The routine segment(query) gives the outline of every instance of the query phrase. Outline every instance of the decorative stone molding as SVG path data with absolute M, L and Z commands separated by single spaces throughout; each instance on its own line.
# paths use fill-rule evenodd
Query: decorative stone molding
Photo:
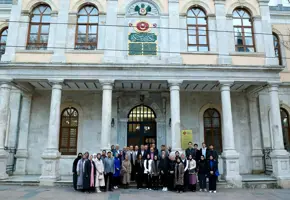
M 58 10 L 57 6 L 55 4 L 52 0 L 30 0 L 25 7 L 22 12 L 26 12 L 31 13 L 34 8 L 41 4 L 48 4 L 50 7 L 52 11 L 53 12 L 57 12 Z
M 228 10 L 226 10 L 226 14 L 228 14 L 232 15 L 233 11 L 238 7 L 247 8 L 249 12 L 250 12 L 252 16 L 256 16 L 260 15 L 259 9 L 258 8 L 254 8 L 256 7 L 250 3 L 246 1 L 240 2 L 242 1 L 234 1 L 228 8 Z
M 214 15 L 214 11 L 210 9 L 210 7 L 208 3 L 207 3 L 208 1 L 192 0 L 188 1 L 187 2 L 187 3 L 183 5 L 183 6 L 180 11 L 180 15 L 187 15 L 187 11 L 192 7 L 202 7 L 205 11 L 207 14 L 208 15 Z
M 127 11 L 129 11 L 131 6 L 134 4 L 138 3 L 145 2 L 152 4 L 157 9 L 158 13 L 158 15 L 164 14 L 164 13 L 168 11 L 165 11 L 163 6 L 162 5 L 161 0 L 145 0 L 141 1 L 137 0 L 127 0 L 129 1 L 125 1 L 123 5 L 122 4 L 118 12 L 119 15 L 123 15 L 127 14 Z
M 105 13 L 106 11 L 103 6 L 100 2 L 100 0 L 79 0 L 72 6 L 71 7 L 71 8 L 69 12 L 72 13 L 77 14 L 78 12 L 81 8 L 82 7 L 86 5 L 92 5 L 92 4 L 96 6 L 98 9 L 99 13 Z

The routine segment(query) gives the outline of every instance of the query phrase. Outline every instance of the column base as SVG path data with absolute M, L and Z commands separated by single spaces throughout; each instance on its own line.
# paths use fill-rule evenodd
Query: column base
M 27 161 L 28 155 L 28 151 L 26 150 L 17 150 L 17 152 L 15 156 L 16 160 L 16 169 L 14 173 L 12 174 L 19 175 L 23 175 L 27 174 L 26 171 Z
M 242 188 L 242 177 L 240 176 L 239 169 L 239 153 L 234 150 L 227 150 L 222 153 L 223 165 L 223 177 L 227 182 L 227 187 L 230 188 Z
M 1 149 L 0 152 L 0 180 L 7 179 L 8 177 L 8 173 L 7 175 L 6 170 L 7 164 L 8 154 L 5 150 Z
M 278 60 L 277 58 L 265 58 L 265 65 L 279 65 Z
M 110 56 L 104 56 L 103 58 L 103 62 L 106 63 L 116 63 L 116 57 Z
M 56 150 L 46 150 L 42 155 L 43 162 L 42 169 L 42 173 L 40 177 L 40 185 L 49 186 L 54 186 L 54 185 L 56 181 L 60 180 L 60 171 L 59 162 L 61 154 Z
M 224 65 L 228 64 L 232 64 L 232 59 L 230 55 L 229 56 L 219 55 L 218 58 L 218 64 Z
M 272 176 L 276 177 L 278 185 L 283 188 L 290 188 L 290 162 L 289 153 L 285 150 L 273 150 L 270 155 L 272 161 L 273 171 Z
M 65 63 L 66 62 L 66 58 L 64 54 L 60 53 L 62 54 L 56 54 L 56 52 L 52 55 L 51 62 L 54 63 Z
M 264 173 L 265 169 L 264 171 L 264 158 L 263 160 L 264 153 L 263 155 L 262 150 L 253 150 L 252 153 L 252 173 L 255 174 L 260 174 Z

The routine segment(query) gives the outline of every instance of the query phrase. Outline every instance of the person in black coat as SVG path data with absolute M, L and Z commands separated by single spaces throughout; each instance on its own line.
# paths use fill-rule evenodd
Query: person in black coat
M 208 169 L 209 185 L 209 190 L 210 194 L 212 192 L 216 193 L 216 186 L 217 178 L 216 173 L 218 169 L 217 166 L 217 160 L 216 162 L 211 154 L 209 157 L 208 165 Z
M 161 158 L 159 164 L 158 168 L 161 176 L 161 184 L 163 187 L 162 191 L 167 191 L 167 187 L 168 183 L 167 184 L 168 179 L 167 181 L 169 162 L 167 155 L 166 157 L 166 152 L 162 152 Z
M 214 148 L 212 144 L 210 144 L 209 147 L 208 151 L 207 149 L 207 154 L 206 159 L 209 160 L 211 155 L 212 157 L 213 155 L 213 159 L 218 163 L 218 154 L 216 150 L 214 150 Z
M 199 149 L 198 148 L 198 144 L 194 144 L 195 158 L 192 159 L 196 159 L 195 160 L 197 163 L 200 159 L 201 153 Z
M 168 185 L 166 186 L 168 186 L 168 190 L 172 191 L 174 190 L 174 186 L 175 170 L 175 157 L 173 152 L 173 154 L 171 153 L 169 157 L 168 164 L 168 174 L 167 178 L 168 176 L 167 181 Z
M 144 161 L 142 157 L 142 154 L 138 154 L 138 157 L 135 163 L 135 171 L 136 175 L 137 189 L 141 189 L 143 187 L 144 173 Z
M 84 169 L 84 176 L 83 187 L 84 191 L 91 192 L 95 191 L 96 172 L 96 167 L 94 161 L 92 160 L 93 158 L 92 154 L 85 162 Z M 92 174 L 93 171 L 93 176 L 91 176 Z M 92 172 L 92 168 L 93 166 L 93 170 Z
M 74 190 L 77 190 L 77 177 L 78 179 L 77 170 L 77 166 L 78 162 L 82 157 L 82 153 L 79 153 L 76 159 L 74 160 L 72 169 L 73 175 L 73 184 Z
M 189 158 L 189 155 L 192 155 L 192 158 L 195 159 L 196 155 L 195 154 L 195 150 L 192 145 L 192 142 L 188 142 L 188 147 L 185 152 L 186 154 L 186 158 Z
M 205 192 L 207 191 L 206 188 L 206 177 L 208 173 L 208 169 L 207 162 L 204 157 L 205 156 L 201 155 L 201 158 L 199 162 L 197 163 L 198 177 L 200 187 L 200 191 L 204 190 Z

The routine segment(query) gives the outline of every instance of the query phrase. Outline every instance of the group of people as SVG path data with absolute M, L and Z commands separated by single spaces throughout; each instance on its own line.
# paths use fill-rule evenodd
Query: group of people
M 87 152 L 83 154 L 79 153 L 73 164 L 73 183 L 74 189 L 86 192 L 98 192 L 117 189 L 121 186 L 126 189 L 133 180 L 137 183 L 137 189 L 145 188 L 149 190 L 157 190 L 162 187 L 162 191 L 176 191 L 179 193 L 187 191 L 191 191 L 195 192 L 197 189 L 197 182 L 199 182 L 199 191 L 206 191 L 206 180 L 208 177 L 209 183 L 209 192 L 216 193 L 216 182 L 219 175 L 218 166 L 218 154 L 210 144 L 208 149 L 205 143 L 202 144 L 202 148 L 199 149 L 197 144 L 192 145 L 192 142 L 189 142 L 185 153 L 175 152 L 171 152 L 171 148 L 162 145 L 160 151 L 156 148 L 155 144 L 147 145 L 125 147 L 121 151 L 118 145 L 112 145 L 110 151 L 103 150 L 101 153 L 91 155 Z

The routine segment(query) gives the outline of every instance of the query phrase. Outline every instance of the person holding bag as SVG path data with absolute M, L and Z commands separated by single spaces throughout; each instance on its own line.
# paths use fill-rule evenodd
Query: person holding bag
M 146 178 L 146 185 L 147 189 L 151 190 L 151 184 L 152 186 L 151 179 L 151 174 L 152 168 L 151 170 L 152 162 L 150 154 L 147 154 L 147 158 L 144 162 L 144 178 Z
M 95 186 L 98 194 L 99 193 L 101 192 L 100 187 L 104 187 L 105 186 L 104 173 L 104 165 L 102 160 L 101 159 L 101 155 L 99 152 L 97 155 L 97 159 L 95 160 L 96 172 L 96 182 Z
M 128 188 L 130 182 L 132 169 L 131 161 L 130 163 L 129 158 L 127 154 L 125 157 L 125 159 L 122 163 L 122 170 L 123 180 L 123 184 L 125 189 L 129 189 Z
M 189 188 L 191 191 L 196 192 L 196 185 L 197 181 L 196 174 L 196 162 L 193 158 L 192 155 L 189 155 L 188 166 L 189 182 Z
M 209 192 L 211 193 L 213 193 L 211 192 L 216 193 L 216 184 L 217 178 L 219 174 L 217 166 L 217 161 L 215 161 L 213 156 L 211 155 L 210 154 L 208 168 L 209 184 Z

